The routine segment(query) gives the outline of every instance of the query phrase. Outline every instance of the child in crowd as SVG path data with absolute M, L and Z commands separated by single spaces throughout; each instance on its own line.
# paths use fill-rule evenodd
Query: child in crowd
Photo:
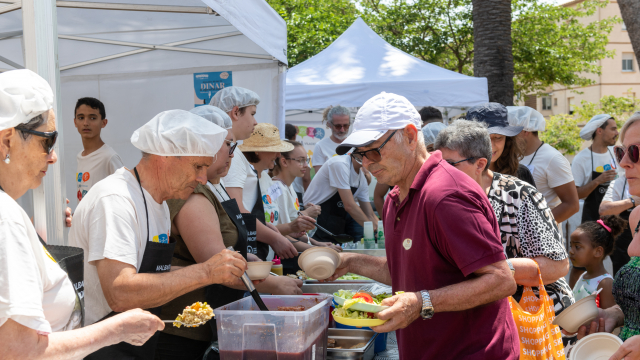
M 585 267 L 587 271 L 580 276 L 573 289 L 576 302 L 602 288 L 597 300 L 599 308 L 605 309 L 614 306 L 615 302 L 612 294 L 613 276 L 606 271 L 603 262 L 605 257 L 613 251 L 615 239 L 629 223 L 616 215 L 602 216 L 598 221 L 588 221 L 580 225 L 571 235 L 571 248 L 569 254 L 574 267 Z

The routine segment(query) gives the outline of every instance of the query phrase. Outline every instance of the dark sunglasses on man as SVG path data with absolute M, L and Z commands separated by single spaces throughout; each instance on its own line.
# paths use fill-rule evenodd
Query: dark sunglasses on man
M 337 130 L 345 129 L 344 130 L 344 131 L 348 131 L 348 130 L 350 126 L 350 124 L 342 125 L 338 125 L 332 124 L 333 127 Z
M 361 152 L 354 151 L 351 155 L 359 164 L 362 164 L 363 158 L 364 156 L 368 159 L 373 162 L 378 162 L 382 160 L 382 157 L 380 151 L 386 144 L 394 135 L 398 130 L 394 130 L 391 134 L 378 148 L 365 151 Z
M 55 144 L 57 140 L 58 133 L 57 131 L 49 132 L 43 132 L 32 130 L 27 129 L 17 125 L 16 129 L 22 132 L 45 138 L 42 142 L 43 147 L 47 154 L 50 154 L 53 149 Z
M 637 163 L 639 159 L 640 155 L 640 149 L 638 145 L 631 145 L 626 149 L 622 146 L 614 146 L 614 152 L 617 161 L 619 165 L 626 154 L 633 163 Z

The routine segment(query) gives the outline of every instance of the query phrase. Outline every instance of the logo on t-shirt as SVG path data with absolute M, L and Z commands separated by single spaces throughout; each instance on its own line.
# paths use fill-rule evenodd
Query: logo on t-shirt
M 295 206 L 296 211 L 299 211 L 300 207 L 299 205 L 299 201 L 297 197 L 296 197 L 294 206 Z
M 89 172 L 85 172 L 83 173 L 77 173 L 76 178 L 77 176 L 77 182 L 87 182 L 90 178 L 90 174 Z
M 157 235 L 152 238 L 152 241 L 158 243 L 167 244 L 169 243 L 167 234 L 159 234 L 161 235 Z
M 407 250 L 409 250 L 412 246 L 412 240 L 408 238 L 403 241 L 403 247 Z
M 272 203 L 272 200 L 270 195 L 263 195 L 262 197 L 264 204 L 269 205 Z

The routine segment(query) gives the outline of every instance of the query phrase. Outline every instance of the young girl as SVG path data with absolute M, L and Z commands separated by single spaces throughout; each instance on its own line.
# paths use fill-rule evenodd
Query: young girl
M 613 251 L 615 239 L 629 223 L 616 215 L 607 215 L 596 221 L 589 221 L 582 224 L 571 234 L 571 248 L 569 254 L 574 267 L 585 267 L 587 271 L 580 276 L 573 289 L 574 296 L 577 301 L 601 289 L 598 299 L 600 308 L 605 309 L 615 305 L 612 293 L 613 277 L 605 269 L 603 262 L 606 256 Z

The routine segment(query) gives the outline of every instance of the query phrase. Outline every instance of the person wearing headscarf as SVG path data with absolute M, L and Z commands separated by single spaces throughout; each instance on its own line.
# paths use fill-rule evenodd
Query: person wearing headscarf
M 580 137 L 586 141 L 592 141 L 591 145 L 577 154 L 574 158 L 572 165 L 572 171 L 579 199 L 583 203 L 581 223 L 600 220 L 599 208 L 611 182 L 617 178 L 617 165 L 613 153 L 613 148 L 618 138 L 618 129 L 615 119 L 606 113 L 593 116 L 580 132 Z M 578 278 L 586 269 L 573 267 L 571 271 L 569 286 L 573 287 Z
M 424 137 L 428 152 L 434 152 L 434 143 L 440 131 L 447 126 L 441 122 L 435 121 L 429 122 L 421 128 Z M 383 214 L 382 210 L 384 203 L 384 198 L 389 191 L 394 187 L 378 182 L 374 190 L 373 200 L 376 210 L 382 219 Z M 439 112 L 437 109 L 429 107 L 424 107 L 420 113 L 424 124 L 423 110 L 429 108 L 434 109 Z
M 56 119 L 53 109 L 54 96 L 51 87 L 42 77 L 29 70 L 15 70 L 0 74 L 0 336 L 3 344 L 0 348 L 0 359 L 81 359 L 100 348 L 121 342 L 139 346 L 156 331 L 164 327 L 163 323 L 155 316 L 139 309 L 127 311 L 101 323 L 81 328 L 83 320 L 82 288 L 81 261 L 74 264 L 65 261 L 69 258 L 83 258 L 80 249 L 60 246 L 50 247 L 40 238 L 28 216 L 15 200 L 30 190 L 40 186 L 49 166 L 56 163 L 57 157 L 54 147 L 57 138 Z M 72 255 L 65 258 L 59 256 L 61 251 Z
M 254 254 L 264 260 L 269 252 L 269 246 L 282 259 L 297 257 L 297 251 L 291 242 L 265 221 L 262 210 L 262 200 L 258 194 L 258 175 L 241 150 L 237 147 L 234 152 L 234 157 L 227 175 L 223 179 L 224 185 L 230 197 L 236 200 L 241 213 L 252 213 L 258 221 L 256 227 L 258 246 L 257 250 Z M 260 101 L 259 95 L 249 89 L 234 86 L 223 89 L 216 93 L 211 100 L 210 105 L 219 108 L 232 119 L 232 131 L 237 141 L 244 141 L 251 136 L 257 124 L 254 116 L 257 110 L 257 105 Z
M 133 133 L 131 143 L 142 152 L 142 160 L 132 169 L 122 168 L 93 187 L 75 210 L 76 221 L 69 235 L 69 243 L 84 250 L 85 297 L 87 324 L 100 322 L 116 313 L 133 308 L 143 308 L 159 315 L 162 306 L 180 295 L 211 284 L 221 284 L 234 287 L 242 286 L 240 278 L 247 268 L 246 260 L 236 252 L 224 250 L 201 263 L 170 271 L 176 241 L 170 237 L 170 215 L 166 200 L 187 198 L 199 184 L 206 184 L 206 172 L 224 141 L 227 131 L 195 114 L 181 110 L 168 110 L 160 113 Z M 159 333 L 157 333 L 142 346 L 135 348 L 124 342 L 99 350 L 85 359 L 153 359 Z
M 539 133 L 545 131 L 546 121 L 542 114 L 530 107 L 524 106 L 507 106 L 509 123 L 512 126 L 520 126 L 525 129 L 516 137 L 524 143 L 524 156 L 520 161 L 520 165 L 526 166 L 532 174 L 538 190 L 543 195 L 557 222 L 560 223 L 566 220 L 579 211 L 579 201 L 569 161 L 556 149 L 540 140 Z

